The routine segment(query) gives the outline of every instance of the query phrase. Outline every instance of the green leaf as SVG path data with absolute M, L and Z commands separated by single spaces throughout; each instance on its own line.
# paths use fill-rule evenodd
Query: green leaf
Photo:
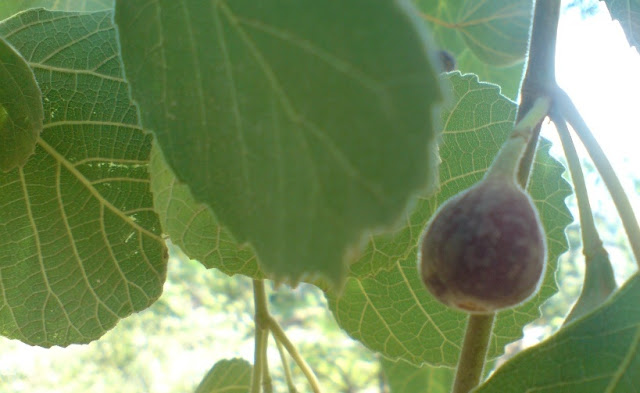
M 260 270 L 254 253 L 249 245 L 239 245 L 233 238 L 227 229 L 220 225 L 215 216 L 204 204 L 197 203 L 193 198 L 187 186 L 179 183 L 166 163 L 160 150 L 155 143 L 152 149 L 150 166 L 151 178 L 151 189 L 153 193 L 155 209 L 160 218 L 164 232 L 169 235 L 173 244 L 179 246 L 189 258 L 199 260 L 206 268 L 216 268 L 231 276 L 235 274 L 243 274 L 256 279 L 264 278 L 264 274 Z
M 495 372 L 492 377 L 473 392 L 480 393 L 498 392 L 503 393 L 519 393 L 524 391 L 546 393 L 599 393 L 603 392 L 616 393 L 635 392 L 640 384 L 640 374 L 638 370 L 640 366 L 640 314 L 637 309 L 640 302 L 640 277 L 636 274 L 608 301 L 594 312 L 565 327 L 549 339 L 520 353 L 506 363 Z
M 441 367 L 436 368 L 428 365 L 417 367 L 401 360 L 396 362 L 383 358 L 381 361 L 382 367 L 387 379 L 390 389 L 390 393 L 449 393 L 454 380 L 455 370 L 451 368 Z
M 604 0 L 613 19 L 618 20 L 625 33 L 630 46 L 635 47 L 638 52 L 640 52 L 640 0 Z
M 357 252 L 365 235 L 394 225 L 416 193 L 433 184 L 436 164 L 434 109 L 441 100 L 441 88 L 431 60 L 436 57 L 424 28 L 404 1 L 368 0 L 321 1 L 309 0 L 244 0 L 205 2 L 195 0 L 146 2 L 116 1 L 116 13 L 126 74 L 146 128 L 154 131 L 169 165 L 179 179 L 188 185 L 195 199 L 208 205 L 239 242 L 249 242 L 257 252 L 262 268 L 277 279 L 295 282 L 304 277 L 321 275 L 339 286 L 345 279 L 349 259 Z
M 585 257 L 585 275 L 583 284 L 580 295 L 578 299 L 565 319 L 564 323 L 565 325 L 587 314 L 605 302 L 616 289 L 617 287 L 612 266 L 608 254 L 600 242 L 600 246 Z M 591 247 L 592 251 L 595 248 Z
M 34 345 L 46 346 L 84 343 L 97 339 L 127 315 L 145 309 L 160 296 L 166 275 L 167 250 L 162 238 L 159 220 L 153 209 L 147 169 L 152 138 L 139 127 L 135 107 L 128 97 L 128 89 L 121 70 L 111 12 L 85 13 L 50 12 L 43 9 L 24 12 L 0 24 L 0 33 L 26 58 L 42 90 L 44 106 L 44 129 L 37 141 L 35 153 L 23 167 L 0 175 L 0 329 L 0 334 Z
M 42 96 L 32 71 L 22 56 L 10 45 L 4 39 L 0 39 L 0 147 L 0 171 L 6 172 L 23 165 L 34 152 L 36 139 L 42 130 L 43 124 L 43 117 Z
M 478 2 L 474 0 L 414 0 L 423 18 L 432 30 L 439 45 L 456 56 L 459 71 L 477 74 L 481 80 L 499 84 L 504 94 L 512 99 L 516 97 L 522 74 L 532 16 L 533 1 L 529 0 L 503 0 Z
M 456 366 L 466 323 L 466 314 L 452 310 L 441 304 L 426 291 L 418 275 L 417 262 L 417 246 L 421 232 L 435 210 L 448 199 L 481 179 L 513 126 L 516 110 L 515 104 L 499 94 L 499 89 L 494 85 L 479 83 L 476 76 L 454 73 L 447 76 L 452 83 L 454 94 L 452 109 L 444 116 L 443 141 L 441 145 L 440 190 L 434 197 L 420 199 L 406 221 L 406 225 L 391 236 L 375 237 L 365 259 L 352 266 L 352 274 L 340 296 L 328 292 L 329 305 L 340 326 L 352 337 L 364 343 L 367 347 L 392 359 L 403 359 L 416 365 L 426 362 L 435 365 Z M 562 177 L 564 168 L 548 154 L 550 142 L 542 141 L 539 147 L 528 190 L 537 206 L 547 238 L 548 258 L 546 274 L 540 291 L 531 300 L 516 308 L 498 314 L 489 350 L 489 359 L 502 354 L 505 345 L 520 338 L 525 325 L 539 317 L 539 306 L 557 290 L 554 278 L 558 256 L 568 249 L 564 229 L 572 220 L 564 201 L 572 190 Z
M 98 11 L 102 10 L 113 9 L 114 0 L 5 0 L 0 2 L 0 20 L 8 18 L 22 11 L 35 8 L 46 8 L 51 10 L 70 11 Z
M 251 364 L 242 359 L 235 358 L 230 360 L 222 360 L 216 363 L 209 371 L 196 389 L 195 393 L 248 393 L 250 388 L 252 368 Z

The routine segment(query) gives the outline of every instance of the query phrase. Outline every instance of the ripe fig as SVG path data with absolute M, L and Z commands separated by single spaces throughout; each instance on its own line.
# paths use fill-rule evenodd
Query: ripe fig
M 536 210 L 529 195 L 516 183 L 515 172 L 533 127 L 543 119 L 548 107 L 548 101 L 540 101 L 531 115 L 527 115 L 515 128 L 511 136 L 503 146 L 484 179 L 470 188 L 453 197 L 439 208 L 423 232 L 418 255 L 421 278 L 429 291 L 440 301 L 448 306 L 472 313 L 490 313 L 519 304 L 536 292 L 544 272 L 546 251 L 545 236 Z
M 519 304 L 536 292 L 544 272 L 546 251 L 545 242 L 538 215 L 528 195 L 518 185 L 488 179 L 454 197 L 441 207 L 427 227 L 422 238 L 420 253 L 420 264 L 422 280 L 432 294 L 444 304 L 469 312 L 488 313 Z

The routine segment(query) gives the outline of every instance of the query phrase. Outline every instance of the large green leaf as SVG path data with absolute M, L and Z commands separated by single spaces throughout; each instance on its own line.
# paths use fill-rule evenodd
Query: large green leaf
M 150 169 L 151 175 L 151 187 L 154 197 L 154 206 L 160 218 L 164 232 L 169 235 L 172 243 L 180 247 L 189 258 L 199 260 L 206 268 L 216 268 L 229 275 L 242 274 L 258 279 L 265 276 L 260 270 L 253 250 L 247 245 L 240 245 L 233 238 L 227 229 L 220 225 L 215 216 L 204 204 L 197 203 L 193 198 L 187 186 L 178 182 L 165 161 L 161 152 L 155 143 L 152 149 Z
M 8 171 L 23 165 L 34 152 L 36 139 L 42 130 L 43 120 L 42 96 L 32 71 L 22 56 L 10 45 L 0 37 L 0 171 Z
M 44 106 L 44 130 L 37 141 L 35 153 L 23 167 L 0 175 L 0 334 L 35 345 L 46 346 L 88 342 L 98 338 L 125 316 L 148 307 L 160 296 L 166 275 L 167 250 L 161 236 L 160 222 L 153 210 L 147 168 L 152 138 L 139 127 L 135 108 L 128 97 L 128 89 L 123 77 L 117 50 L 116 35 L 110 12 L 83 14 L 32 10 L 0 23 L 0 34 L 22 54 L 32 68 L 42 91 Z
M 114 0 L 4 0 L 0 2 L 0 20 L 2 20 L 12 16 L 18 12 L 30 9 L 43 7 L 51 10 L 72 11 L 96 11 L 109 9 L 113 9 Z
M 637 308 L 640 303 L 640 276 L 635 275 L 610 299 L 602 307 L 562 329 L 555 335 L 541 344 L 523 351 L 498 369 L 489 380 L 473 392 L 482 393 L 518 393 L 526 391 L 544 393 L 621 393 L 636 392 L 640 383 L 640 315 Z
M 367 347 L 392 359 L 403 359 L 416 365 L 426 362 L 436 365 L 453 366 L 457 363 L 466 321 L 466 314 L 449 309 L 433 298 L 423 286 L 417 270 L 417 246 L 422 229 L 438 206 L 454 195 L 480 180 L 512 128 L 516 110 L 515 104 L 499 94 L 499 89 L 494 85 L 479 82 L 474 75 L 461 75 L 456 73 L 448 76 L 453 86 L 454 96 L 452 109 L 445 114 L 443 140 L 440 150 L 442 161 L 440 169 L 440 190 L 434 197 L 419 200 L 412 213 L 406 217 L 406 226 L 392 235 L 374 237 L 365 259 L 352 266 L 352 274 L 340 296 L 330 292 L 328 296 L 330 307 L 341 327 L 354 338 L 363 342 Z M 564 202 L 571 189 L 562 176 L 564 168 L 548 154 L 550 143 L 543 141 L 539 148 L 532 174 L 529 191 L 539 211 L 547 237 L 548 263 L 544 281 L 538 294 L 521 306 L 498 314 L 489 351 L 489 358 L 500 356 L 505 345 L 520 338 L 525 325 L 539 317 L 539 306 L 557 290 L 554 278 L 558 256 L 568 249 L 564 229 L 572 220 Z
M 358 250 L 366 233 L 394 225 L 415 195 L 435 181 L 435 152 L 434 109 L 441 99 L 440 85 L 432 64 L 433 48 L 422 25 L 405 1 L 368 0 L 318 1 L 314 0 L 154 1 L 122 1 L 116 1 L 116 14 L 126 75 L 139 108 L 144 126 L 155 132 L 164 155 L 179 180 L 187 184 L 196 200 L 207 204 L 240 242 L 248 241 L 256 251 L 263 269 L 279 280 L 297 281 L 302 277 L 319 274 L 336 284 L 344 282 L 350 257 Z
M 477 74 L 482 80 L 498 84 L 502 87 L 503 94 L 511 98 L 516 97 L 523 70 L 532 15 L 532 0 L 502 0 L 488 1 L 466 0 L 414 0 L 423 18 L 433 30 L 436 40 L 441 46 L 455 55 L 459 69 L 464 73 L 469 72 Z
M 381 364 L 390 388 L 390 393 L 449 393 L 453 384 L 455 370 L 451 368 L 441 367 L 434 367 L 427 365 L 417 367 L 401 360 L 396 362 L 382 358 Z
M 208 372 L 194 393 L 248 393 L 250 388 L 252 368 L 251 364 L 242 359 L 235 358 L 230 360 L 222 360 L 216 363 Z
M 614 19 L 618 20 L 625 33 L 630 46 L 635 47 L 638 52 L 640 52 L 640 0 L 604 0 L 611 15 Z

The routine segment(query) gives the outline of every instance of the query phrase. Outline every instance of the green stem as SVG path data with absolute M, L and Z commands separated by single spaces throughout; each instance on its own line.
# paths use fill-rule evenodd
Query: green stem
M 269 369 L 267 353 L 268 345 L 269 333 L 269 329 L 264 329 L 263 333 L 264 335 L 263 346 L 261 356 L 263 357 L 262 372 L 262 388 L 264 393 L 273 393 L 273 387 L 272 380 Z
M 276 344 L 281 360 L 285 376 L 285 379 L 288 387 L 289 393 L 297 393 L 297 390 L 293 381 L 293 380 L 288 360 L 286 356 L 287 356 L 281 343 L 277 340 L 275 340 Z
M 561 140 L 574 186 L 578 205 L 583 247 L 583 253 L 585 257 L 585 276 L 580 296 L 563 323 L 565 325 L 585 315 L 603 303 L 616 290 L 616 284 L 612 267 L 607 252 L 604 247 L 595 225 L 580 161 L 566 123 L 562 116 L 553 111 L 551 117 L 556 127 Z
M 629 240 L 631 248 L 637 263 L 640 267 L 640 228 L 632 207 L 626 194 L 617 176 L 605 154 L 568 95 L 560 89 L 557 89 L 554 99 L 557 105 L 557 109 L 572 127 L 583 143 L 609 191 L 617 210 Z
M 591 250 L 596 250 L 602 247 L 602 242 L 596 228 L 590 204 L 586 185 L 581 167 L 581 163 L 565 121 L 558 113 L 552 113 L 551 118 L 555 125 L 563 147 L 575 192 L 578 207 L 583 246 L 583 252 L 585 255 L 592 255 Z
M 268 322 L 269 314 L 265 288 L 263 280 L 253 280 L 253 287 L 255 311 L 255 339 L 254 364 L 252 376 L 250 393 L 260 393 L 264 369 L 267 367 L 266 362 L 266 350 L 268 342 Z
M 484 363 L 490 340 L 495 314 L 471 314 L 469 317 L 461 354 L 457 369 L 452 393 L 468 393 L 479 384 L 483 373 Z
M 275 340 L 280 342 L 284 347 L 305 376 L 311 388 L 314 393 L 320 393 L 321 391 L 317 378 L 311 369 L 288 338 L 285 333 L 276 320 L 269 316 L 268 325 L 272 333 Z
M 542 121 L 546 117 L 550 104 L 550 99 L 542 97 L 537 99 L 529 111 L 515 126 L 509 137 L 504 143 L 499 151 L 487 173 L 486 178 L 503 179 L 507 178 L 511 179 L 515 179 L 516 171 L 524 150 L 532 136 L 533 131 Z
M 555 73 L 555 55 L 557 30 L 561 4 L 561 0 L 538 0 L 535 4 L 532 28 L 528 54 L 527 68 L 520 91 L 520 102 L 516 119 L 520 121 L 530 109 L 538 97 L 550 97 L 556 86 Z M 518 181 L 522 187 L 526 188 L 530 172 L 532 168 L 540 132 L 540 124 L 534 128 L 532 137 L 530 138 L 524 154 L 521 160 L 518 175 Z

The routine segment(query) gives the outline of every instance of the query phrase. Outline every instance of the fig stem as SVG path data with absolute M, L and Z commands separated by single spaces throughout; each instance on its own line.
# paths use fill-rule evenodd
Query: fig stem
M 574 187 L 579 212 L 583 251 L 585 258 L 585 277 L 580 296 L 563 323 L 565 325 L 586 314 L 600 305 L 614 292 L 617 286 L 615 280 L 613 270 L 607 253 L 596 228 L 580 161 L 565 120 L 558 112 L 552 109 L 550 116 L 555 125 L 561 141 Z
M 514 127 L 507 140 L 505 141 L 484 178 L 486 179 L 507 180 L 514 182 L 521 158 L 534 130 L 542 121 L 546 116 L 550 107 L 550 100 L 545 97 L 541 97 L 536 100 L 531 108 L 524 116 Z
M 629 241 L 636 262 L 640 267 L 640 228 L 636 217 L 632 207 L 621 183 L 605 154 L 577 109 L 569 96 L 561 89 L 557 87 L 554 97 L 554 105 L 557 105 L 558 112 L 566 119 L 581 140 L 600 175 L 608 189 L 611 196 L 616 207 Z
M 479 384 L 483 373 L 484 365 L 494 321 L 495 317 L 495 313 L 489 314 L 470 314 L 469 316 L 461 354 L 457 369 L 452 393 L 468 393 Z

